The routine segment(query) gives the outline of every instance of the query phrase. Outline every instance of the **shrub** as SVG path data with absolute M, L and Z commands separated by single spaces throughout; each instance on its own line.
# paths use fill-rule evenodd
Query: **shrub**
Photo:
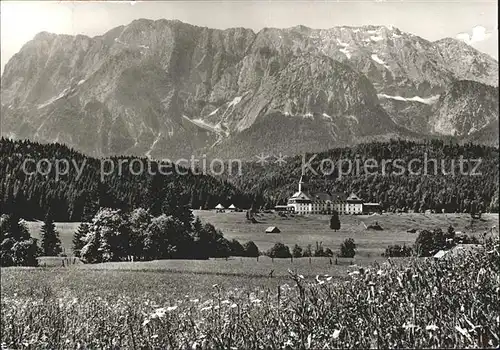
M 292 250 L 292 255 L 295 259 L 296 258 L 302 257 L 302 248 L 296 244 L 295 244 Z
M 307 248 L 303 250 L 302 256 L 305 257 L 312 257 L 313 253 L 312 252 L 312 248 L 310 244 L 306 247 Z
M 325 248 L 325 251 L 324 252 L 326 257 L 332 257 L 334 256 L 334 252 L 329 248 Z
M 391 245 L 386 248 L 384 254 L 383 252 L 382 256 L 387 257 L 408 257 L 412 255 L 413 251 L 411 247 L 407 247 L 406 245 L 401 246 L 399 245 Z
M 278 242 L 273 247 L 268 250 L 267 254 L 269 257 L 276 258 L 287 258 L 291 257 L 291 254 L 288 246 L 287 246 L 282 243 Z
M 348 238 L 341 244 L 340 249 L 339 257 L 353 258 L 355 256 L 356 252 L 356 245 L 354 239 L 350 238 Z

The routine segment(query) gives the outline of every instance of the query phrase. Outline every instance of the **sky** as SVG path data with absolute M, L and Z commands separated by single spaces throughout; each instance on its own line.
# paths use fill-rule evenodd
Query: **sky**
M 498 59 L 498 31 L 497 2 L 492 0 L 484 1 L 471 0 L 451 1 L 410 0 L 340 1 L 335 0 L 325 1 L 286 1 L 268 0 L 246 1 L 242 0 L 232 1 L 217 1 L 114 1 L 0 1 L 1 43 L 1 67 L 2 71 L 8 60 L 39 32 L 44 31 L 60 34 L 83 34 L 91 36 L 100 35 L 117 26 L 127 24 L 137 18 L 160 19 L 176 19 L 195 25 L 223 29 L 233 27 L 251 28 L 256 32 L 265 27 L 290 27 L 301 24 L 313 28 L 327 28 L 344 25 L 391 25 L 429 40 L 435 40 L 447 37 L 457 38 Z

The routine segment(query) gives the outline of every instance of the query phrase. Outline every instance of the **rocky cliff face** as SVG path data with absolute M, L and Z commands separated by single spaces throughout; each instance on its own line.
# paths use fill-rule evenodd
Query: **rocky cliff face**
M 450 118 L 436 112 L 435 104 L 451 83 L 465 79 L 497 85 L 498 66 L 496 60 L 450 38 L 434 43 L 387 26 L 339 27 L 326 30 L 316 30 L 301 26 L 285 29 L 265 28 L 258 33 L 242 28 L 218 30 L 194 26 L 177 21 L 137 20 L 126 26 L 118 27 L 96 38 L 40 33 L 7 63 L 2 79 L 2 135 L 41 141 L 60 141 L 92 155 L 129 154 L 162 157 L 174 157 L 205 153 L 247 156 L 249 147 L 254 151 L 283 149 L 292 144 L 293 152 L 317 150 L 370 138 L 407 135 L 410 130 L 421 133 L 442 132 L 453 129 L 445 119 L 457 124 L 460 117 Z M 453 113 L 458 113 L 456 108 L 446 108 Z M 461 103 L 469 103 L 465 96 Z
M 435 111 L 429 121 L 431 127 L 433 132 L 446 135 L 468 136 L 489 127 L 494 123 L 498 131 L 499 101 L 499 92 L 498 88 L 475 82 L 465 80 L 452 83 L 445 93 L 441 95 L 435 107 Z

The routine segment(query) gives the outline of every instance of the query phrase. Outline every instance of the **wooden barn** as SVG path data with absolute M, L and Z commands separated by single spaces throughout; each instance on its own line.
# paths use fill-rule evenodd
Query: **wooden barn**
M 281 232 L 278 227 L 274 226 L 272 226 L 268 227 L 265 231 L 267 233 L 279 233 Z

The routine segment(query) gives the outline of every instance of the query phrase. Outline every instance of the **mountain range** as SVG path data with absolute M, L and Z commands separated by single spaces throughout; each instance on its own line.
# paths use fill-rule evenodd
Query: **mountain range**
M 455 136 L 459 140 L 498 145 L 498 61 L 458 40 L 447 38 L 432 42 L 390 26 L 335 27 L 328 29 L 313 29 L 302 26 L 282 29 L 265 28 L 256 33 L 250 29 L 234 28 L 223 30 L 195 26 L 174 20 L 152 20 L 140 19 L 96 37 L 61 35 L 40 32 L 8 61 L 1 79 L 2 135 L 18 139 L 27 138 L 42 142 L 61 142 L 93 156 L 121 154 L 159 158 L 185 157 L 203 155 L 247 158 L 262 152 L 295 154 L 316 151 L 367 141 L 394 138 L 418 139 L 430 137 Z

